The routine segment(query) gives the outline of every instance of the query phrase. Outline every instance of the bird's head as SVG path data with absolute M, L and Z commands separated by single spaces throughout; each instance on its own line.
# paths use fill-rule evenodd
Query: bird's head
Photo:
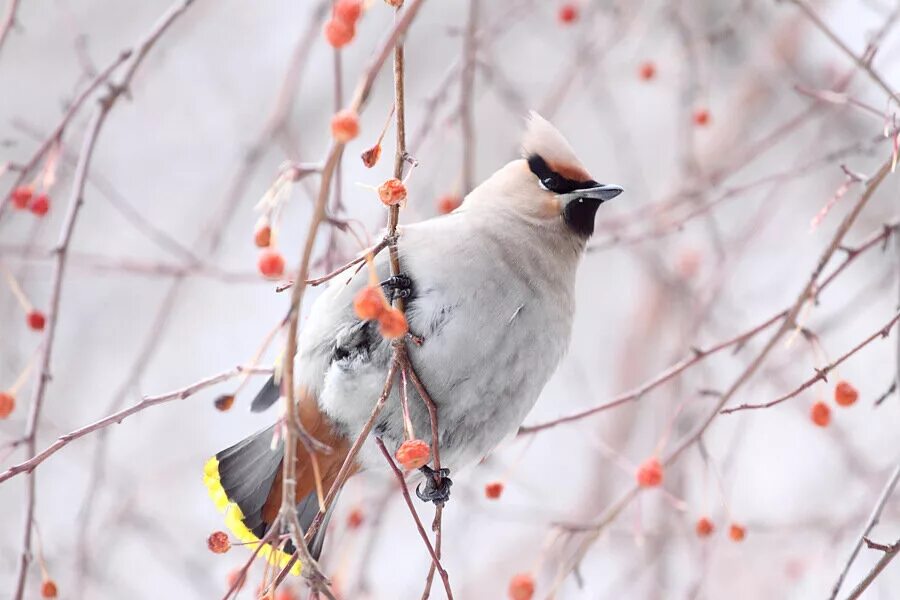
M 472 194 L 476 202 L 487 204 L 499 203 L 531 220 L 561 225 L 565 230 L 584 240 L 593 233 L 595 214 L 601 204 L 619 195 L 624 190 L 618 186 L 598 183 L 582 164 L 567 141 L 557 129 L 533 110 L 529 116 L 522 144 L 522 159 L 507 164 Z

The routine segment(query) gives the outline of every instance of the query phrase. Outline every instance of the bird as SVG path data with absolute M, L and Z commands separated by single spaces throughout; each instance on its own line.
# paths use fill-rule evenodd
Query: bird
M 376 255 L 372 263 L 386 293 L 404 298 L 408 329 L 420 339 L 408 349 L 410 363 L 437 407 L 439 447 L 443 469 L 438 475 L 427 465 L 422 468 L 426 485 L 419 498 L 443 504 L 449 498 L 450 473 L 479 461 L 518 429 L 566 352 L 573 325 L 576 272 L 593 229 L 598 207 L 622 193 L 621 186 L 598 183 L 577 157 L 569 142 L 549 121 L 532 111 L 526 121 L 521 157 L 507 163 L 470 192 L 453 212 L 400 227 L 397 245 L 402 274 L 391 277 L 387 251 Z M 329 490 L 351 446 L 364 427 L 385 384 L 393 354 L 392 342 L 381 335 L 376 320 L 362 320 L 354 311 L 353 300 L 370 282 L 370 274 L 352 269 L 335 278 L 314 303 L 298 335 L 295 377 L 299 418 L 308 432 L 333 450 L 316 456 L 323 489 Z M 226 524 L 242 541 L 254 547 L 268 531 L 281 506 L 283 445 L 273 425 L 216 454 L 205 466 L 204 480 L 216 505 L 226 513 Z M 307 451 L 300 447 L 297 456 L 297 513 L 305 531 L 319 511 L 315 476 Z M 404 440 L 404 422 L 396 384 L 372 430 L 393 453 Z M 409 415 L 416 435 L 431 445 L 430 416 L 422 399 L 411 385 L 408 398 Z M 354 473 L 388 466 L 377 446 L 368 439 L 355 459 Z M 253 411 L 265 410 L 282 396 L 277 368 L 250 405 Z M 264 547 L 263 555 L 284 567 L 292 545 L 280 550 Z M 315 560 L 323 552 L 325 522 L 307 548 Z

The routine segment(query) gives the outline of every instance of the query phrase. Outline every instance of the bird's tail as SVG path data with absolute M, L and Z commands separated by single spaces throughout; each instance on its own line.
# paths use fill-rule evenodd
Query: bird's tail
M 226 524 L 233 534 L 252 549 L 256 548 L 277 517 L 281 505 L 282 489 L 282 468 L 284 445 L 282 439 L 274 437 L 275 429 L 273 425 L 218 453 L 206 463 L 204 470 L 204 482 L 213 501 L 218 509 L 226 514 Z M 317 455 L 318 470 L 302 445 L 298 445 L 296 483 L 297 493 L 296 500 L 297 514 L 304 531 L 308 529 L 320 509 L 317 486 L 328 492 L 349 449 L 344 439 L 333 436 L 328 422 L 320 414 L 314 399 L 301 399 L 299 406 L 299 418 L 309 433 L 332 448 L 328 455 Z M 285 567 L 295 549 L 289 541 L 282 550 L 267 545 L 260 549 L 260 554 L 271 563 Z M 327 525 L 336 502 L 332 502 L 315 537 L 309 544 L 309 552 L 317 560 L 321 552 Z M 300 574 L 301 565 L 297 561 L 292 568 L 292 574 Z

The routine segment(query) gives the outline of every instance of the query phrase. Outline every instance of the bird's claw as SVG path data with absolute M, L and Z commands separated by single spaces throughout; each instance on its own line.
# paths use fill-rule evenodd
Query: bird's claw
M 416 488 L 416 494 L 421 501 L 426 502 L 432 502 L 436 505 L 443 505 L 450 499 L 450 488 L 453 483 L 449 476 L 450 469 L 446 468 L 441 468 L 439 472 L 427 466 L 420 467 L 420 471 L 425 475 L 424 487 L 422 484 Z
M 396 298 L 408 299 L 412 296 L 413 290 L 413 281 L 406 275 L 401 273 L 382 281 L 380 285 L 384 288 L 389 300 L 392 301 Z

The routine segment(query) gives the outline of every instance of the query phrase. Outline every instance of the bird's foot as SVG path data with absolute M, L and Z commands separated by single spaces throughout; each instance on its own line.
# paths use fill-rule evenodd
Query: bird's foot
M 425 476 L 425 480 L 424 485 L 417 486 L 416 494 L 421 501 L 428 502 L 432 502 L 436 505 L 443 505 L 450 499 L 450 488 L 454 482 L 448 477 L 450 470 L 447 468 L 441 468 L 438 472 L 426 465 L 419 469 Z
M 392 276 L 380 283 L 387 296 L 388 300 L 392 302 L 395 298 L 408 299 L 413 295 L 413 283 L 410 277 L 402 273 L 395 276 Z

